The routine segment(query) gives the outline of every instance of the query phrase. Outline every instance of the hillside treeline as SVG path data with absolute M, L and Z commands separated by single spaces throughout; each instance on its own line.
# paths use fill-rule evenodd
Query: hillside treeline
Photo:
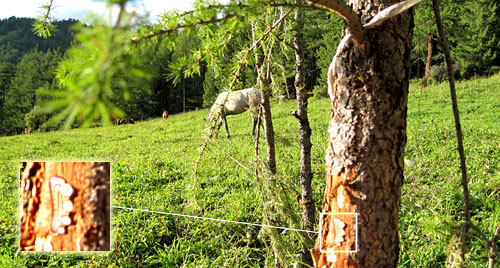
M 78 21 L 73 19 L 56 21 L 57 31 L 50 39 L 45 39 L 33 34 L 33 24 L 36 20 L 32 18 L 21 18 L 12 17 L 4 19 L 0 19 L 0 62 L 8 62 L 17 65 L 24 55 L 31 52 L 35 49 L 44 53 L 48 52 L 50 50 L 58 50 L 63 54 L 71 44 L 73 37 L 72 25 L 73 25 Z
M 47 126 L 43 124 L 54 115 L 44 109 L 44 103 L 52 97 L 45 92 L 58 92 L 62 86 L 57 78 L 58 64 L 65 56 L 66 50 L 72 41 L 73 34 L 71 26 L 76 20 L 57 21 L 58 32 L 47 40 L 34 36 L 32 28 L 33 19 L 11 17 L 0 21 L 0 135 L 10 135 L 39 130 L 45 131 L 58 128 L 58 125 Z M 138 43 L 132 53 L 136 53 L 142 61 L 139 65 L 149 76 L 145 81 L 133 81 L 124 77 L 117 77 L 112 84 L 116 90 L 112 101 L 126 113 L 127 117 L 140 120 L 159 116 L 164 109 L 172 114 L 209 106 L 222 89 L 222 80 L 206 64 L 200 55 L 200 73 L 192 76 L 176 76 L 175 66 L 199 47 L 202 34 L 194 30 L 177 32 L 177 42 L 173 48 L 167 40 L 168 36 L 162 36 Z M 455 64 L 456 78 L 463 79 L 496 73 L 500 68 L 500 5 L 496 0 L 458 1 L 442 1 L 443 9 L 442 13 Z M 336 17 L 319 10 L 307 10 L 305 14 L 306 28 L 304 37 L 307 72 L 306 83 L 311 95 L 321 97 L 326 96 L 326 73 L 344 27 L 342 21 Z M 423 2 L 415 8 L 415 24 L 411 65 L 412 77 L 421 81 L 425 75 L 430 83 L 447 79 L 443 55 L 437 39 L 437 32 L 430 2 Z M 283 52 L 273 57 L 280 69 L 279 86 L 273 89 L 274 96 L 293 97 L 293 83 L 295 72 L 295 58 L 290 39 L 282 35 Z M 223 55 L 219 55 L 218 68 L 230 71 L 233 56 L 252 45 L 251 25 L 247 25 L 249 30 L 235 33 L 234 40 L 226 48 Z M 246 66 L 240 78 L 242 87 L 253 86 L 256 82 L 255 66 Z M 131 98 L 124 102 L 121 84 L 125 80 Z M 328 23 L 324 23 L 325 16 L 329 18 Z M 73 126 L 78 126 L 78 120 Z

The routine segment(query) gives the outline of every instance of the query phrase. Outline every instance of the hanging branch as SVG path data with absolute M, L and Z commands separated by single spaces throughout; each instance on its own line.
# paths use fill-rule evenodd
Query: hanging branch
M 267 28 L 260 38 L 255 41 L 252 45 L 246 52 L 238 64 L 238 67 L 234 74 L 229 87 L 229 91 L 231 91 L 235 84 L 247 59 L 251 52 L 257 48 L 264 38 L 268 36 L 274 29 L 282 23 L 287 16 L 291 13 L 292 9 L 291 9 L 286 13 L 278 20 L 271 26 Z M 220 117 L 220 112 L 215 119 L 213 124 L 209 128 L 209 133 L 208 137 L 204 143 L 201 148 L 200 153 L 195 165 L 194 176 L 194 181 L 196 184 L 196 179 L 199 165 L 201 161 L 204 151 L 208 145 L 209 141 L 213 136 L 213 132 L 215 128 Z M 228 94 L 224 100 L 221 106 L 223 107 L 227 99 Z
M 196 22 L 188 24 L 178 24 L 168 29 L 162 29 L 158 31 L 142 37 L 135 37 L 131 40 L 135 43 L 137 43 L 143 39 L 151 39 L 151 38 L 165 34 L 171 34 L 181 29 L 186 28 L 193 28 L 194 26 L 201 25 L 205 25 L 212 24 L 226 20 L 233 17 L 235 17 L 238 15 L 231 13 L 227 14 L 221 18 L 214 18 L 216 17 L 206 20 L 200 20 Z

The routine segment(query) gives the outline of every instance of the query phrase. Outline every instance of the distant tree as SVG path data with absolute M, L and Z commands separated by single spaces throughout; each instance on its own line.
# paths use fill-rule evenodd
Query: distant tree
M 318 21 L 318 27 L 321 27 L 322 31 L 322 35 L 318 42 L 319 42 L 318 46 L 314 53 L 317 58 L 317 66 L 320 70 L 320 74 L 319 78 L 316 83 L 313 92 L 314 96 L 319 97 L 328 97 L 327 86 L 324 82 L 327 78 L 328 69 L 332 60 L 332 51 L 335 51 L 340 41 L 344 24 L 342 21 L 342 19 L 337 16 L 329 14 L 326 18 L 326 23 L 325 21 L 325 17 L 321 18 L 317 18 L 313 21 Z
M 464 77 L 469 77 L 477 75 L 487 74 L 492 65 L 500 66 L 500 2 L 489 0 L 480 0 L 476 1 L 467 1 L 463 7 L 464 13 L 463 17 L 462 28 L 467 34 L 463 35 L 463 39 L 458 43 L 456 54 L 460 60 L 462 65 L 462 73 Z
M 429 33 L 428 38 L 428 46 L 427 57 L 426 62 L 424 75 L 422 83 L 422 87 L 426 87 L 427 85 L 427 80 L 429 77 L 431 67 L 432 63 L 432 59 L 434 48 L 433 50 L 434 44 L 434 35 L 431 33 Z
M 205 74 L 205 79 L 203 83 L 204 87 L 203 106 L 207 107 L 213 104 L 219 92 L 227 91 L 227 77 L 230 77 L 234 71 L 234 58 L 237 58 L 241 50 L 252 45 L 251 34 L 251 27 L 249 22 L 244 20 L 240 20 L 237 28 L 232 31 L 228 37 L 232 42 L 225 41 L 223 46 L 212 41 L 222 37 L 220 30 L 221 26 L 216 24 L 205 27 L 200 27 L 200 31 L 203 35 L 204 40 L 203 45 L 208 52 L 203 59 L 207 64 L 207 70 Z M 241 73 L 239 77 L 240 84 L 235 89 L 250 87 L 256 84 L 257 73 L 253 68 L 245 68 Z M 252 63 L 253 58 L 249 58 L 247 62 Z
M 185 112 L 187 107 L 192 103 L 191 107 L 199 107 L 203 100 L 198 97 L 202 97 L 203 87 L 203 76 L 204 78 L 203 68 L 200 68 L 202 63 L 201 55 L 195 64 L 200 65 L 197 72 L 184 72 L 183 68 L 187 68 L 186 60 L 190 55 L 200 49 L 201 41 L 197 28 L 193 28 L 188 30 L 178 32 L 178 36 L 176 44 L 171 57 L 172 63 L 171 68 L 174 68 L 173 73 L 171 73 L 166 70 L 166 77 L 171 79 L 174 83 L 174 90 L 175 92 L 173 96 L 179 98 L 174 102 L 181 104 L 177 111 Z M 179 73 L 183 73 L 183 75 L 179 75 Z
M 500 10 L 498 1 L 490 0 L 469 1 L 459 0 L 455 1 L 445 0 L 442 3 L 443 9 L 441 13 L 444 25 L 450 45 L 451 54 L 455 63 L 456 73 L 460 76 L 466 78 L 476 75 L 487 74 L 493 66 L 500 66 L 500 43 L 500 31 L 498 26 L 500 22 Z M 415 8 L 415 19 L 416 25 L 413 39 L 412 62 L 413 76 L 420 77 L 424 75 L 424 66 L 427 67 L 429 53 L 429 34 L 434 37 L 438 36 L 436 27 L 436 23 L 432 12 L 432 6 L 429 1 L 425 1 Z M 432 63 L 438 65 L 444 62 L 444 57 L 441 46 L 433 46 Z M 435 70 L 444 73 L 444 67 L 435 67 Z
M 434 39 L 438 34 L 432 8 L 432 3 L 429 1 L 424 1 L 415 7 L 415 28 L 412 43 L 412 53 L 411 57 L 412 71 L 412 76 L 420 78 L 424 76 L 426 67 L 433 67 L 426 63 L 438 64 L 444 62 L 444 57 L 442 50 L 439 46 L 433 46 L 431 62 L 429 62 L 429 35 L 432 35 Z M 442 19 L 445 24 L 450 26 L 447 32 L 449 40 L 452 45 L 451 49 L 454 53 L 457 61 L 459 61 L 460 56 L 456 55 L 457 47 L 467 34 L 473 34 L 468 32 L 463 24 L 463 11 L 465 0 L 449 1 L 451 0 L 443 0 L 443 6 Z M 433 39 L 435 43 L 438 41 Z
M 26 114 L 24 119 L 26 128 L 26 133 L 31 133 L 35 131 L 39 131 L 40 130 L 40 126 L 47 120 L 47 115 L 43 114 L 39 112 L 40 108 L 39 106 L 34 106 L 32 110 Z
M 61 58 L 61 54 L 57 50 L 44 53 L 35 50 L 35 51 L 24 55 L 20 63 L 17 65 L 15 75 L 12 80 L 12 84 L 10 90 L 6 93 L 4 107 L 5 121 L 4 126 L 6 129 L 5 134 L 19 133 L 23 131 L 25 127 L 25 115 L 33 109 L 38 102 L 39 98 L 37 94 L 37 89 L 52 85 L 55 77 L 54 71 Z
M 208 69 L 205 73 L 205 77 L 203 83 L 203 87 L 204 91 L 203 96 L 203 107 L 210 107 L 214 102 L 217 96 L 218 89 L 216 85 L 219 84 L 214 72 L 212 69 Z
M 5 115 L 4 114 L 4 109 L 6 97 L 6 95 L 9 90 L 11 86 L 11 81 L 14 76 L 16 66 L 11 63 L 7 62 L 1 62 L 0 65 L 0 135 L 5 134 L 6 130 L 3 123 Z

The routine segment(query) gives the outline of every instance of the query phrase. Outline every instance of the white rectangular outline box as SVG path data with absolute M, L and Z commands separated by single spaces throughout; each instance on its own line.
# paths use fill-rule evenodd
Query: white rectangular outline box
M 335 251 L 322 251 L 322 240 L 320 237 L 320 253 L 356 253 L 358 250 L 358 213 L 320 213 L 320 221 L 319 234 L 321 237 L 322 233 L 322 223 L 323 215 L 333 214 L 338 215 L 355 215 L 355 251 L 351 250 Z

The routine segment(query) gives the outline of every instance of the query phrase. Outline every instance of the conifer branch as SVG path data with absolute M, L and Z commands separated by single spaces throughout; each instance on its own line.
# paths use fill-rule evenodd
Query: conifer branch
M 151 39 L 151 38 L 165 34 L 171 34 L 181 29 L 186 28 L 190 28 L 194 27 L 198 25 L 206 25 L 220 22 L 228 19 L 234 17 L 238 16 L 237 15 L 232 13 L 229 13 L 224 16 L 220 18 L 215 18 L 215 17 L 208 20 L 200 20 L 196 22 L 188 24 L 178 24 L 171 28 L 167 29 L 162 29 L 158 31 L 145 36 L 133 38 L 132 41 L 137 44 L 140 40 L 145 39 Z

